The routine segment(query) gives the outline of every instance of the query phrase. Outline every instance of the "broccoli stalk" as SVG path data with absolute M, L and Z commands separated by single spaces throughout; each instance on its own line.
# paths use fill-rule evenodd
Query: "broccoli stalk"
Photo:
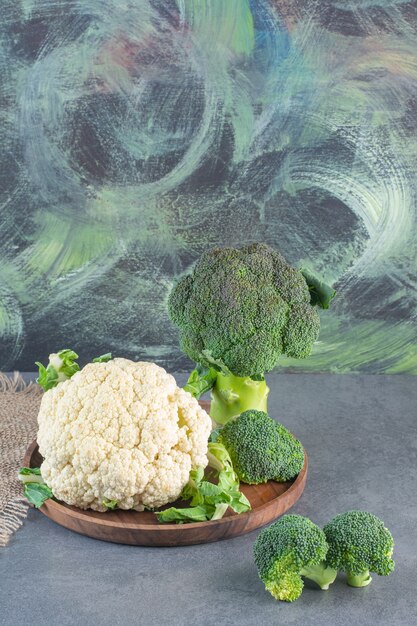
M 328 567 L 325 563 L 321 563 L 303 567 L 300 571 L 300 575 L 313 581 L 323 590 L 328 590 L 330 585 L 334 582 L 337 576 L 338 570 Z
M 269 390 L 265 380 L 254 380 L 249 377 L 239 377 L 229 373 L 218 372 L 215 383 L 211 390 L 211 404 L 210 415 L 217 423 L 221 424 L 249 409 L 253 409 L 266 412 L 267 410 L 267 398 Z
M 364 587 L 370 584 L 372 580 L 369 570 L 365 570 L 365 571 L 359 574 L 355 574 L 351 572 L 346 572 L 347 578 L 347 585 L 354 587 Z
M 217 248 L 204 253 L 197 263 L 192 273 L 182 278 L 174 287 L 169 296 L 168 307 L 170 318 L 179 328 L 181 349 L 206 372 L 200 376 L 197 369 L 192 374 L 186 387 L 195 397 L 212 388 L 212 416 L 218 423 L 224 423 L 247 409 L 267 410 L 268 388 L 263 374 L 273 369 L 283 355 L 295 358 L 306 358 L 319 334 L 320 320 L 316 307 L 327 308 L 335 293 L 309 271 L 292 268 L 277 251 L 265 244 L 258 243 L 239 248 Z

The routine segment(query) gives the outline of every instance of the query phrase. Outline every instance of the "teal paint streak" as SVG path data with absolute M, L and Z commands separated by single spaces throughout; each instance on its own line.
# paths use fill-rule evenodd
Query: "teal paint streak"
M 172 367 L 185 366 L 166 312 L 166 298 L 173 281 L 208 247 L 262 240 L 277 246 L 293 263 L 306 262 L 337 284 L 339 294 L 333 310 L 322 316 L 323 332 L 310 360 L 282 363 L 285 367 L 314 370 L 417 373 L 416 336 L 416 272 L 417 52 L 415 46 L 416 19 L 403 2 L 294 3 L 260 0 L 150 2 L 139 0 L 124 5 L 112 0 L 63 4 L 27 0 L 17 7 L 12 2 L 2 18 L 0 68 L 5 80 L 5 104 L 0 113 L 3 150 L 0 187 L 3 192 L 0 231 L 0 333 L 4 367 L 30 369 L 33 360 L 66 343 L 81 352 L 96 354 L 98 350 L 157 360 Z

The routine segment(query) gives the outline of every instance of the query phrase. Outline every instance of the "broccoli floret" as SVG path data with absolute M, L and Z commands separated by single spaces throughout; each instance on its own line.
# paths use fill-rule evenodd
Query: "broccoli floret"
M 324 562 L 328 548 L 324 532 L 306 517 L 295 515 L 286 515 L 260 533 L 254 545 L 254 557 L 259 575 L 266 588 L 276 599 L 291 602 L 297 599 L 301 594 L 303 587 L 302 576 L 311 579 L 323 589 L 327 589 L 337 576 L 337 571 L 326 566 Z
M 181 279 L 173 289 L 169 297 L 168 308 L 171 319 L 180 328 L 181 349 L 195 362 L 207 368 L 213 368 L 219 372 L 212 393 L 212 417 L 222 423 L 248 409 L 253 408 L 266 411 L 268 388 L 263 378 L 264 373 L 275 367 L 281 355 L 298 358 L 308 357 L 319 332 L 320 318 L 312 303 L 322 306 L 323 300 L 317 297 L 317 286 L 310 292 L 309 283 L 300 271 L 290 266 L 281 254 L 266 244 L 257 243 L 239 248 L 217 248 L 204 253 L 191 274 Z
M 229 453 L 236 473 L 242 481 L 251 484 L 263 483 L 272 480 L 283 482 L 293 479 L 302 469 L 304 462 L 304 451 L 300 442 L 283 426 L 271 418 L 267 413 L 254 410 L 247 410 L 234 420 L 229 421 L 221 430 L 217 440 L 225 446 Z
M 338 515 L 323 527 L 329 547 L 326 561 L 330 567 L 345 571 L 347 576 L 347 583 L 354 587 L 365 587 L 372 581 L 370 571 L 382 576 L 390 575 L 394 568 L 394 563 L 392 559 L 393 545 L 393 538 L 381 519 L 368 512 L 354 510 Z

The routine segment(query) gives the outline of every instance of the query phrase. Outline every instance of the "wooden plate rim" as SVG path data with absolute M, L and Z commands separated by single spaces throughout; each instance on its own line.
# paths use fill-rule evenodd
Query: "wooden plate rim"
M 304 463 L 303 468 L 289 488 L 282 494 L 257 507 L 239 515 L 232 515 L 216 520 L 211 520 L 204 522 L 193 522 L 179 525 L 177 524 L 157 524 L 158 531 L 167 532 L 175 530 L 197 529 L 207 524 L 226 525 L 236 520 L 237 517 L 242 520 L 252 515 L 254 511 L 261 512 L 266 508 L 270 507 L 271 503 L 278 499 L 284 495 L 288 496 L 293 491 L 297 489 L 305 480 L 308 468 L 308 456 L 304 448 Z M 105 520 L 103 515 L 103 519 L 96 517 L 92 518 L 89 514 L 88 510 L 78 509 L 74 510 L 70 505 L 65 505 L 58 501 L 50 499 L 46 503 L 48 509 L 54 509 L 58 511 L 65 511 L 65 515 L 75 518 L 82 518 L 91 523 L 93 518 L 95 524 L 106 526 L 117 527 L 123 529 L 148 531 L 156 527 L 149 524 L 118 522 L 114 520 Z M 35 439 L 29 446 L 26 451 L 24 459 L 24 465 L 30 467 L 31 458 L 36 451 L 38 447 L 37 441 Z M 42 511 L 43 506 L 39 509 Z

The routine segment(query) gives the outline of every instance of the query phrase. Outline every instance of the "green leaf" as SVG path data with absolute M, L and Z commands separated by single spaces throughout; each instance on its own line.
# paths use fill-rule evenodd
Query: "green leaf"
M 308 268 L 299 268 L 306 281 L 310 292 L 310 304 L 319 306 L 323 309 L 328 309 L 332 300 L 336 296 L 336 291 L 331 286 L 327 284 L 318 276 Z
M 28 501 L 32 504 L 37 508 L 41 507 L 45 501 L 53 497 L 52 490 L 44 483 L 30 482 L 26 482 L 24 486 L 24 494 Z
M 225 374 L 230 374 L 230 371 L 221 359 L 213 357 L 213 356 L 210 350 L 204 350 L 200 353 L 205 361 L 209 362 L 212 367 L 218 372 L 220 371 Z
M 40 483 L 44 483 L 43 479 L 41 475 L 40 468 L 28 468 L 24 467 L 19 469 L 18 475 L 18 479 L 23 483 L 33 482 Z
M 212 515 L 211 520 L 215 520 L 220 519 L 223 517 L 227 510 L 229 505 L 226 503 L 220 503 L 216 505 L 214 514 Z
M 200 485 L 204 477 L 204 468 L 199 466 L 196 470 L 191 470 L 188 483 L 184 488 L 181 494 L 181 498 L 185 501 L 190 500 L 190 505 L 193 507 L 197 505 L 203 504 L 204 499 L 200 492 Z
M 39 374 L 36 382 L 46 391 L 56 386 L 58 383 L 70 378 L 80 369 L 78 363 L 76 363 L 74 359 L 78 359 L 78 355 L 72 350 L 68 349 L 64 349 L 56 353 L 49 354 L 49 362 L 46 368 L 41 362 L 35 362 L 39 370 Z
M 54 387 L 58 384 L 58 374 L 54 367 L 49 364 L 46 369 L 43 364 L 39 362 L 35 362 L 35 364 L 39 370 L 39 374 L 36 380 L 37 383 L 46 391 Z
M 230 500 L 229 505 L 236 513 L 240 514 L 246 512 L 252 508 L 249 501 L 243 493 L 239 491 L 231 492 L 231 502 Z
M 61 360 L 62 364 L 58 370 L 58 374 L 64 374 L 65 378 L 69 378 L 79 370 L 79 365 L 75 362 L 78 358 L 78 354 L 73 351 L 69 349 L 65 349 L 58 352 L 57 355 Z
M 238 483 L 238 480 L 233 468 L 233 465 L 229 454 L 227 450 L 224 445 L 216 441 L 217 442 L 208 442 L 208 450 L 207 457 L 208 455 L 209 466 L 219 472 L 223 470 L 228 470 Z
M 212 513 L 206 506 L 194 506 L 196 507 L 182 508 L 171 507 L 163 511 L 155 512 L 159 522 L 165 523 L 174 522 L 180 523 L 189 522 L 207 521 Z
M 97 363 L 107 362 L 112 359 L 112 353 L 108 352 L 110 353 L 107 353 L 95 358 L 93 358 L 92 362 Z
M 19 475 L 27 476 L 28 475 L 34 475 L 39 476 L 41 475 L 41 471 L 39 467 L 33 468 L 23 467 L 19 469 Z
M 74 351 L 70 349 L 63 349 L 57 352 L 58 355 L 64 363 L 68 364 L 78 359 L 78 354 Z
M 204 501 L 210 504 L 215 504 L 218 502 L 223 500 L 222 496 L 222 492 L 221 488 L 217 485 L 206 480 L 201 483 L 199 490 L 204 499 Z
M 119 501 L 113 500 L 104 499 L 102 502 L 103 506 L 105 506 L 107 509 L 112 510 L 116 509 Z
M 216 428 L 210 433 L 209 440 L 210 443 L 216 443 L 221 431 L 222 427 L 223 426 L 220 426 Z
M 190 501 L 190 507 L 178 509 L 172 507 L 163 512 L 156 512 L 159 522 L 169 522 L 174 521 L 181 523 L 188 521 L 201 521 L 213 519 L 221 519 L 229 506 L 237 513 L 248 511 L 251 507 L 250 503 L 240 490 L 239 481 L 233 467 L 229 454 L 223 444 L 209 442 L 208 447 L 209 466 L 214 472 L 213 479 L 218 478 L 217 483 L 213 483 L 204 476 L 204 469 L 200 467 L 190 472 L 189 482 L 184 488 L 181 495 L 182 499 Z M 201 519 L 196 519 L 196 516 L 201 516 Z
M 190 476 L 197 484 L 197 485 L 201 483 L 201 482 L 204 478 L 204 468 L 200 465 L 197 469 L 193 470 L 191 470 L 190 475 Z
M 205 368 L 199 365 L 191 373 L 186 384 L 183 388 L 197 399 L 199 399 L 202 395 L 208 391 L 214 386 L 217 376 L 216 370 L 212 368 Z

